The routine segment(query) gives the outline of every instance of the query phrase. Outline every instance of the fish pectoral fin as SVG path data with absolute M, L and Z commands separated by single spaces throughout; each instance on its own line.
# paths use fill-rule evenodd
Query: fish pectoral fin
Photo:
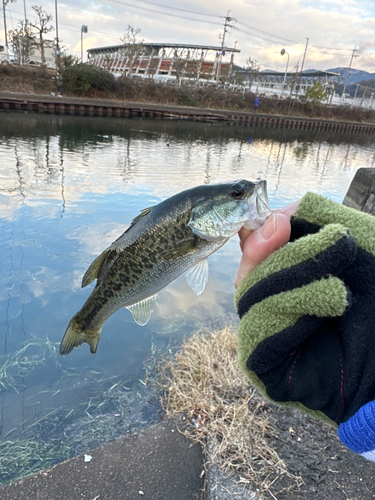
M 110 251 L 109 247 L 108 249 L 103 252 L 92 262 L 87 270 L 84 275 L 82 281 L 82 287 L 86 286 L 98 278 L 99 272 L 102 266 Z
M 187 283 L 198 296 L 204 291 L 205 285 L 208 280 L 208 265 L 207 258 L 199 262 L 186 273 L 186 279 Z
M 155 304 L 157 304 L 158 296 L 156 293 L 154 296 L 150 297 L 130 306 L 126 307 L 131 313 L 134 319 L 139 325 L 143 326 L 147 324 L 150 318 L 154 308 Z
M 162 251 L 157 257 L 163 256 L 166 261 L 177 259 L 186 255 L 192 251 L 195 247 L 195 242 L 192 238 L 187 240 L 183 240 L 178 243 L 174 246 Z

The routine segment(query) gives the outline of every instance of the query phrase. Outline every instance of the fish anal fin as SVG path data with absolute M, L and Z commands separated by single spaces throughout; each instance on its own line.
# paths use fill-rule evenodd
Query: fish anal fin
M 205 285 L 208 280 L 208 263 L 206 259 L 200 261 L 186 273 L 186 280 L 188 284 L 197 295 L 200 295 L 204 291 Z
M 109 248 L 104 251 L 92 262 L 87 270 L 84 275 L 82 281 L 82 287 L 84 287 L 91 283 L 98 278 L 99 272 L 110 251 L 110 249 Z
M 139 325 L 143 326 L 147 324 L 150 318 L 154 308 L 155 304 L 157 304 L 158 296 L 156 293 L 154 296 L 150 297 L 130 306 L 126 307 L 131 313 L 134 319 Z

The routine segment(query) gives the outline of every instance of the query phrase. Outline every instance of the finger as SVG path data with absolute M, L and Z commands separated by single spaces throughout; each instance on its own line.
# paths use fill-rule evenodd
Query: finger
M 238 233 L 240 240 L 240 246 L 242 253 L 243 251 L 244 242 L 246 241 L 246 239 L 255 231 L 249 230 L 248 230 L 242 227 Z
M 284 245 L 289 241 L 291 228 L 290 225 L 289 217 L 280 212 L 274 212 L 269 218 L 263 226 L 258 230 L 247 235 L 245 240 L 241 240 L 243 251 L 242 257 L 235 282 L 236 289 L 243 278 L 259 264 L 269 255 Z
M 281 209 L 273 210 L 274 213 L 281 213 L 285 215 L 289 218 L 295 213 L 301 200 L 297 200 L 291 204 L 286 206 Z M 254 231 L 248 230 L 242 227 L 239 232 L 238 234 L 240 239 L 240 246 L 242 253 L 243 251 L 244 243 L 246 240 Z
M 288 217 L 290 218 L 296 211 L 298 207 L 301 200 L 302 199 L 299 199 L 291 204 L 284 207 L 280 210 L 277 210 L 277 212 L 282 213 Z

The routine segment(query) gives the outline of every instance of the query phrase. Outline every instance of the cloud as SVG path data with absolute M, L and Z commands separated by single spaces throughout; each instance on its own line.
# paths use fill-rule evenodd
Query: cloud
M 230 26 L 225 35 L 225 45 L 233 47 L 235 42 L 241 51 L 234 61 L 242 66 L 249 56 L 258 60 L 262 68 L 271 68 L 285 71 L 285 59 L 274 54 L 284 47 L 289 52 L 291 67 L 302 60 L 306 39 L 310 39 L 304 68 L 326 69 L 330 67 L 348 65 L 353 48 L 357 45 L 359 58 L 355 60 L 355 68 L 371 71 L 375 49 L 373 34 L 375 29 L 375 4 L 369 0 L 251 0 L 241 0 L 232 4 L 219 0 L 213 4 L 203 4 L 195 0 L 177 4 L 168 0 L 161 0 L 157 3 L 125 0 L 103 0 L 99 2 L 66 1 L 58 4 L 59 36 L 70 53 L 80 56 L 80 26 L 84 24 L 89 26 L 89 33 L 85 37 L 84 49 L 118 44 L 128 25 L 141 29 L 140 37 L 146 41 L 178 43 L 204 44 L 217 46 L 221 44 L 219 36 L 223 34 L 225 17 L 229 8 Z M 8 4 L 10 30 L 23 15 L 22 4 Z M 53 15 L 49 1 L 41 0 L 42 7 Z

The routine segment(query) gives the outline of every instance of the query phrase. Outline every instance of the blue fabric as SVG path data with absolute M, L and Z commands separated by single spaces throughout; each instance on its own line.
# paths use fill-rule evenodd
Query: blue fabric
M 337 433 L 342 443 L 355 452 L 362 455 L 371 460 L 375 461 L 375 401 L 371 401 L 362 407 L 348 420 L 339 426 Z

